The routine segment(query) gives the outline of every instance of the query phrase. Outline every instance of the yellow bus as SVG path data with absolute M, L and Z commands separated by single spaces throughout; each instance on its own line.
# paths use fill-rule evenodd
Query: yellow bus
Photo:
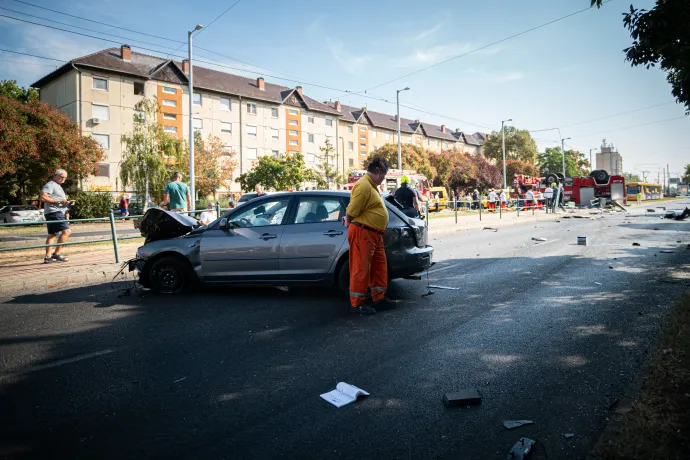
M 655 184 L 639 182 L 631 182 L 626 184 L 627 188 L 626 194 L 628 203 L 632 203 L 636 202 L 638 193 L 642 192 L 642 200 L 654 200 L 663 198 L 663 190 L 661 184 Z

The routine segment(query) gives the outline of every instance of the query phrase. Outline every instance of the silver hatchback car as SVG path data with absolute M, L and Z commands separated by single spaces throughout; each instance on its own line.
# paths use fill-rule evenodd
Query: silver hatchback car
M 148 241 L 138 249 L 136 259 L 130 262 L 130 270 L 138 270 L 141 284 L 161 293 L 176 293 L 195 284 L 268 285 L 333 285 L 348 293 L 349 287 L 349 272 L 347 230 L 340 224 L 351 196 L 349 191 L 279 192 L 256 199 L 228 212 L 207 226 L 192 229 L 192 219 L 157 209 L 150 210 L 141 223 L 142 234 Z M 390 279 L 410 277 L 431 267 L 433 248 L 428 245 L 428 233 L 425 221 L 407 217 L 400 210 L 396 202 L 390 197 L 385 201 L 389 214 L 389 224 L 384 237 Z

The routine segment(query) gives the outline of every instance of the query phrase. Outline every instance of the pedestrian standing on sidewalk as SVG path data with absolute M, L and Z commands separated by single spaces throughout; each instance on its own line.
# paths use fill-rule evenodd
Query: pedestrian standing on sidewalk
M 173 212 L 184 212 L 188 210 L 192 210 L 191 198 L 189 188 L 186 184 L 182 182 L 182 174 L 176 171 L 173 175 L 173 181 L 167 184 L 165 191 L 165 202 L 168 206 L 168 209 Z
M 473 200 L 472 195 L 468 190 L 466 197 L 465 196 L 467 211 L 470 211 L 472 208 L 472 202 Z
M 547 214 L 548 212 L 549 214 L 551 208 L 553 197 L 553 189 L 549 186 L 548 185 L 545 189 L 544 193 L 544 197 L 546 201 L 545 206 Z
M 120 211 L 123 222 L 125 221 L 125 218 L 129 216 L 129 194 L 125 193 L 122 198 L 120 202 Z
M 505 192 L 505 190 L 501 190 L 500 197 L 502 211 L 506 209 L 507 201 L 507 195 Z
M 479 200 L 480 196 L 478 191 L 476 188 L 473 192 L 472 196 L 473 204 L 472 209 L 477 209 L 477 208 L 479 204 Z
M 497 199 L 497 195 L 493 189 L 491 189 L 488 196 L 488 204 L 489 212 L 495 212 L 495 203 Z
M 349 269 L 350 279 L 349 284 L 351 313 L 357 314 L 372 315 L 381 310 L 395 307 L 396 303 L 385 297 L 388 279 L 386 255 L 384 250 L 383 235 L 388 224 L 389 217 L 385 203 L 378 190 L 378 186 L 384 181 L 389 166 L 383 158 L 375 156 L 368 165 L 367 172 L 353 187 L 350 202 L 342 221 L 343 226 L 348 227 L 349 257 Z M 374 306 L 365 304 L 367 287 L 370 291 Z
M 525 195 L 525 210 L 529 210 L 531 207 L 533 203 L 533 194 L 532 190 L 527 190 L 526 194 Z
M 641 188 L 640 189 L 637 194 L 637 205 L 640 206 L 642 205 L 642 199 L 641 186 L 637 186 Z
M 66 262 L 70 259 L 61 254 L 62 246 L 68 239 L 71 233 L 68 222 L 50 222 L 66 220 L 65 213 L 70 203 L 67 198 L 63 189 L 62 185 L 67 178 L 67 172 L 62 169 L 58 169 L 55 173 L 53 179 L 44 185 L 41 191 L 40 198 L 44 205 L 44 216 L 47 223 L 48 236 L 46 240 L 46 245 L 50 245 L 55 244 L 56 240 L 59 245 L 55 247 L 51 256 L 52 246 L 46 247 L 44 263 L 59 262 Z
M 540 191 L 539 191 L 536 198 L 537 208 L 537 209 L 541 210 L 544 203 L 544 194 Z

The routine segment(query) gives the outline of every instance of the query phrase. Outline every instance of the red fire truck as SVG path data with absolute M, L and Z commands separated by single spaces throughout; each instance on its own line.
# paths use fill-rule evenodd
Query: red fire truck
M 519 175 L 515 175 L 513 183 L 516 191 L 520 192 L 521 197 L 524 197 L 524 193 L 529 189 L 542 192 L 554 182 L 563 185 L 565 202 L 572 201 L 579 206 L 588 206 L 593 199 L 605 199 L 609 201 L 616 201 L 623 204 L 627 204 L 625 181 L 624 176 L 611 176 L 604 170 L 595 170 L 587 177 L 564 178 L 562 174 L 547 174 L 546 177 L 540 178 Z
M 391 169 L 388 172 L 382 185 L 386 191 L 392 194 L 396 189 L 400 187 L 400 180 L 404 174 L 408 176 L 413 183 L 412 185 L 419 190 L 422 195 L 426 196 L 430 196 L 430 181 L 423 175 L 410 170 L 403 170 Z M 351 190 L 354 185 L 366 172 L 366 170 L 352 170 L 348 177 L 348 182 L 344 187 L 345 190 Z

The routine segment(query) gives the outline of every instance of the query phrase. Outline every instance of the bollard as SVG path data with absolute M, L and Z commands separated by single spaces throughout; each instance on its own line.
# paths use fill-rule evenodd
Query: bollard
M 425 207 L 425 211 L 427 226 L 428 228 L 429 220 L 429 210 L 428 201 Z
M 502 215 L 503 201 L 499 199 L 499 219 L 502 219 Z
M 216 217 L 219 218 L 220 216 L 220 204 L 218 200 L 217 199 L 215 206 Z
M 455 222 L 457 225 L 458 219 L 458 211 L 457 200 L 457 196 L 454 204 L 455 218 Z
M 532 201 L 532 213 L 534 217 L 535 213 L 535 208 L 536 206 L 533 199 Z
M 116 263 L 120 263 L 119 251 L 114 217 L 113 211 L 111 208 L 109 215 L 110 224 L 111 228 L 111 234 L 113 242 Z
M 481 196 L 478 204 L 479 210 L 479 219 L 481 222 L 482 218 L 482 205 Z
M 517 217 L 519 217 L 520 205 L 520 200 L 519 195 L 516 199 L 516 209 Z

